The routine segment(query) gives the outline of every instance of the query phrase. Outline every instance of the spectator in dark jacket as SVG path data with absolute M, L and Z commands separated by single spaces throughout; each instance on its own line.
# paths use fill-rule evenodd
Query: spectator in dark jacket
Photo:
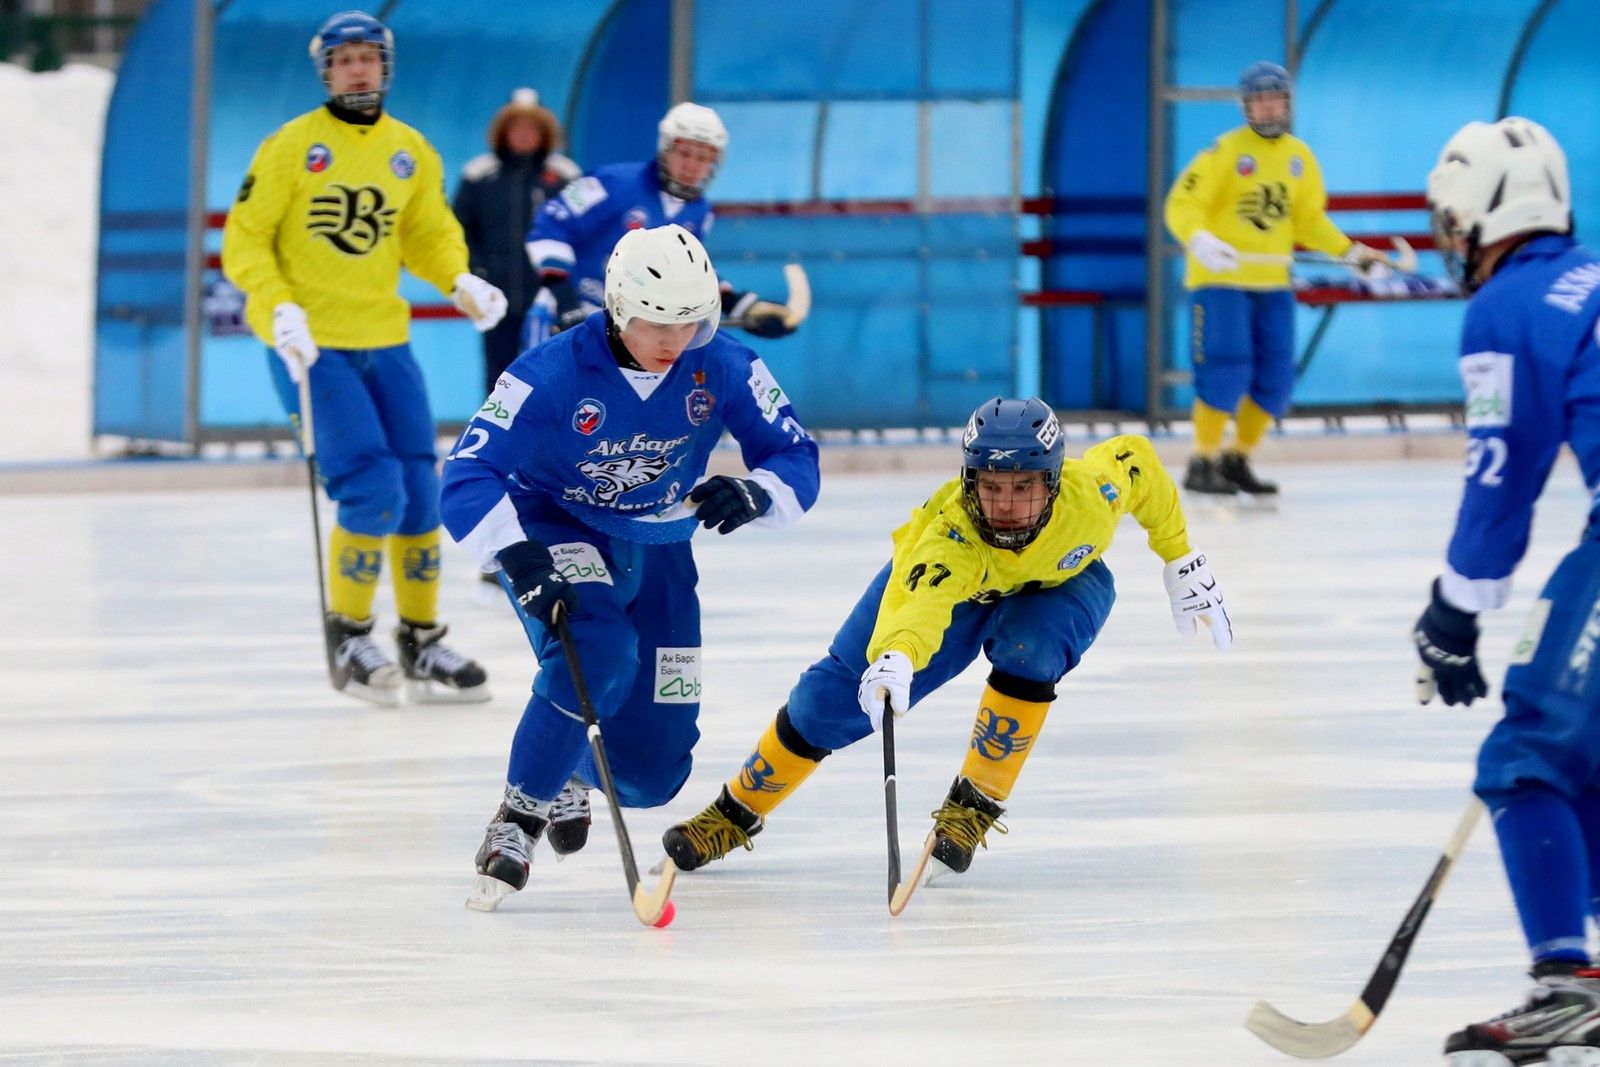
M 485 361 L 485 393 L 492 392 L 501 373 L 518 355 L 523 321 L 539 290 L 538 276 L 525 251 L 525 238 L 542 204 L 582 173 L 575 163 L 557 150 L 564 146 L 561 125 L 553 113 L 539 104 L 535 91 L 522 87 L 497 113 L 488 127 L 489 152 L 470 160 L 464 167 L 453 207 L 465 233 L 472 271 L 504 291 L 509 309 L 499 325 L 483 334 Z

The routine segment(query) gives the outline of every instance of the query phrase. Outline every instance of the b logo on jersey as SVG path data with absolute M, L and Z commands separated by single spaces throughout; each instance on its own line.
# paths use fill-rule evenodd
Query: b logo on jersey
M 1240 217 L 1261 231 L 1270 230 L 1273 224 L 1285 218 L 1289 212 L 1289 201 L 1287 184 L 1280 182 L 1264 182 L 1242 195 L 1237 203 L 1236 212 Z
M 591 435 L 597 431 L 604 421 L 606 413 L 604 405 L 596 399 L 587 398 L 581 401 L 573 416 L 573 428 L 578 432 L 586 436 Z
M 396 208 L 387 207 L 383 191 L 377 186 L 351 187 L 336 183 L 328 186 L 328 191 L 312 198 L 307 228 L 313 233 L 326 238 L 337 250 L 349 255 L 366 255 L 393 231 Z
M 629 230 L 639 229 L 648 227 L 648 216 L 642 208 L 633 208 L 624 214 L 624 226 Z
M 308 149 L 305 163 L 306 171 L 315 174 L 322 173 L 331 165 L 332 157 L 331 150 L 326 146 L 320 143 L 315 143 Z
M 1017 719 L 1001 715 L 987 707 L 982 707 L 969 746 L 985 759 L 998 762 L 1016 753 L 1023 752 L 1031 745 L 1032 735 L 1017 735 L 1021 725 Z
M 597 501 L 609 505 L 624 493 L 639 488 L 656 480 L 673 465 L 665 457 L 626 456 L 603 461 L 588 461 L 578 465 L 578 470 L 598 486 L 594 495 Z
M 1093 544 L 1082 544 L 1074 549 L 1060 560 L 1057 566 L 1057 570 L 1072 570 L 1079 566 L 1087 556 L 1093 552 L 1094 548 Z
M 1248 176 L 1254 173 L 1256 166 L 1255 162 L 1251 156 L 1247 155 L 1242 155 L 1237 159 L 1236 169 L 1238 174 L 1242 176 Z
M 401 150 L 396 152 L 390 161 L 391 170 L 397 177 L 403 180 L 408 179 L 415 173 L 416 165 L 414 158 L 407 151 Z

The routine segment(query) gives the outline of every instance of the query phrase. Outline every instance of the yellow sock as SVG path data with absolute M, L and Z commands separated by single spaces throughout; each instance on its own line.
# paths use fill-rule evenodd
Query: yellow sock
M 1192 418 L 1194 426 L 1195 450 L 1198 454 L 1205 456 L 1215 456 L 1220 449 L 1223 437 L 1230 417 L 1230 413 L 1212 407 L 1197 398 L 1192 407 Z
M 331 610 L 354 620 L 361 621 L 370 618 L 383 556 L 383 538 L 355 533 L 335 524 L 330 534 L 329 585 Z
M 998 801 L 1004 801 L 1011 791 L 1051 706 L 1050 702 L 1032 702 L 1000 694 L 991 685 L 986 687 L 961 773 L 987 795 Z
M 1246 395 L 1236 414 L 1236 431 L 1237 447 L 1240 452 L 1247 454 L 1259 443 L 1275 421 L 1273 416 L 1254 401 L 1250 396 Z
M 398 615 L 402 619 L 413 624 L 432 625 L 436 622 L 440 565 L 440 530 L 436 529 L 417 535 L 392 534 L 388 539 L 391 558 L 391 570 Z
M 739 772 L 727 782 L 730 795 L 764 818 L 788 797 L 817 767 L 828 751 L 814 748 L 801 739 L 789 723 L 785 708 L 769 726 Z M 795 748 L 804 749 L 803 753 L 795 752 Z

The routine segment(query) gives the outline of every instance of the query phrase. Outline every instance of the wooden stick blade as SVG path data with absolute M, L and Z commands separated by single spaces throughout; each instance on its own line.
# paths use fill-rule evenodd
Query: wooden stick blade
M 1418 261 L 1415 249 L 1402 237 L 1396 236 L 1391 239 L 1395 250 L 1393 262 L 1396 269 L 1402 273 L 1413 274 L 1417 272 L 1418 266 Z
M 635 886 L 633 894 L 633 906 L 637 917 L 645 925 L 653 926 L 660 918 L 668 903 L 678 870 L 672 860 L 668 857 L 663 863 L 661 877 L 653 888 L 648 891 L 642 882 Z
M 1375 1018 L 1359 999 L 1345 1014 L 1326 1022 L 1312 1024 L 1302 1023 L 1283 1014 L 1265 1001 L 1258 1001 L 1246 1019 L 1246 1028 L 1267 1044 L 1284 1053 L 1301 1058 L 1318 1059 L 1333 1057 L 1353 1047 L 1371 1026 Z
M 792 329 L 803 323 L 810 313 L 812 300 L 808 277 L 800 264 L 785 264 L 784 271 L 787 290 L 785 323 Z
M 889 909 L 891 916 L 898 916 L 904 911 L 916 889 L 922 882 L 933 853 L 936 842 L 936 832 L 930 831 L 918 860 L 909 877 L 897 885 L 890 896 Z

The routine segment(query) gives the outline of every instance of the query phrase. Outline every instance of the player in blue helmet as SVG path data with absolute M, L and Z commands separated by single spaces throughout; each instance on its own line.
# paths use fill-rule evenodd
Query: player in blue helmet
M 1280 65 L 1267 61 L 1258 61 L 1247 67 L 1241 74 L 1239 84 L 1240 100 L 1248 125 L 1261 137 L 1269 139 L 1277 138 L 1288 131 L 1291 125 L 1292 84 L 1288 72 Z
M 961 673 L 982 651 L 992 666 L 961 769 L 935 821 L 934 858 L 948 870 L 964 872 L 995 822 L 1041 729 L 1061 678 L 1075 668 L 1102 628 L 1116 599 L 1111 573 L 1101 558 L 1123 516 L 1131 513 L 1147 532 L 1150 546 L 1166 563 L 1165 581 L 1179 632 L 1193 635 L 1197 620 L 1207 622 L 1219 650 L 1230 646 L 1233 634 L 1223 599 L 1203 554 L 1192 550 L 1176 487 L 1144 436 L 1122 435 L 1091 447 L 1080 460 L 1067 460 L 1061 430 L 1053 411 L 1042 400 L 995 398 L 974 410 L 964 434 L 962 468 L 893 534 L 893 557 L 869 584 L 823 657 L 806 670 L 748 758 L 706 810 L 666 831 L 662 845 L 680 869 L 691 870 L 719 858 L 763 829 L 764 819 L 806 779 L 824 757 L 880 729 L 886 701 L 897 717 Z
M 1514 571 L 1527 547 L 1534 507 L 1563 447 L 1571 447 L 1586 487 L 1600 487 L 1600 256 L 1572 237 L 1572 201 L 1565 153 L 1546 129 L 1524 118 L 1506 118 L 1494 123 L 1471 122 L 1449 139 L 1428 179 L 1427 192 L 1438 249 L 1471 298 L 1462 325 L 1459 369 L 1465 389 L 1469 448 L 1463 496 L 1445 563 L 1412 634 L 1420 664 L 1418 699 L 1468 705 L 1488 693 L 1477 655 L 1478 613 L 1506 603 Z M 1600 625 L 1600 495 L 1593 496 L 1579 541 L 1547 579 L 1515 650 L 1503 686 L 1504 714 L 1480 748 L 1474 790 L 1488 807 L 1530 954 L 1536 987 L 1527 1004 L 1451 1035 L 1444 1049 L 1452 1065 L 1600 1064 L 1600 972 L 1591 961 L 1585 933 L 1600 891 L 1600 666 L 1595 653 Z
M 375 17 L 360 11 L 346 11 L 334 15 L 325 22 L 310 41 L 309 52 L 333 101 L 350 112 L 367 113 L 379 108 L 392 83 L 394 64 L 394 41 L 392 32 Z M 371 44 L 377 46 L 382 74 L 377 85 L 335 91 L 331 75 L 337 51 L 341 46 L 360 43 Z

